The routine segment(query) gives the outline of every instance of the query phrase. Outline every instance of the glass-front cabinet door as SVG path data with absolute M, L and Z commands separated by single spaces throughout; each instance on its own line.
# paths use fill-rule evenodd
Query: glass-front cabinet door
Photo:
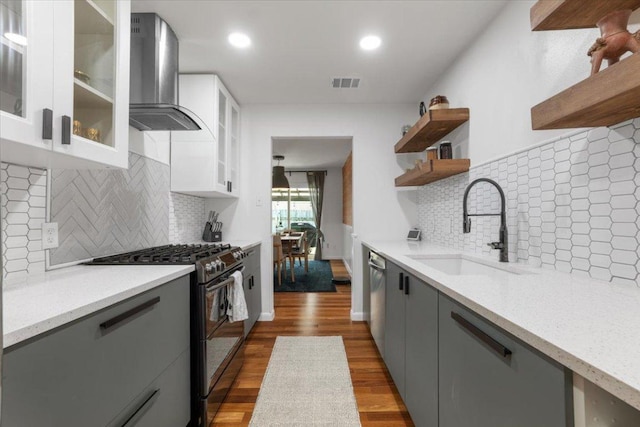
M 57 45 L 66 46 L 56 53 L 54 73 L 55 84 L 54 93 L 54 152 L 115 167 L 127 167 L 128 155 L 129 46 L 130 18 L 130 5 L 129 1 L 109 0 L 55 0 L 54 21 Z
M 48 132 L 43 132 L 43 118 L 45 110 L 51 111 L 53 107 L 53 71 L 54 53 L 53 30 L 53 1 L 0 0 L 0 138 L 2 142 L 2 160 L 23 164 L 38 163 L 45 166 L 51 146 L 51 141 Z
M 227 122 L 228 94 L 219 84 L 218 89 L 218 115 L 217 132 L 218 136 L 217 159 L 217 176 L 216 180 L 217 186 L 221 191 L 228 191 L 227 182 L 227 132 L 228 126 Z
M 233 194 L 237 194 L 239 187 L 239 138 L 240 116 L 238 105 L 234 102 L 230 102 L 230 131 L 228 159 L 228 179 L 230 183 L 229 188 L 229 192 Z

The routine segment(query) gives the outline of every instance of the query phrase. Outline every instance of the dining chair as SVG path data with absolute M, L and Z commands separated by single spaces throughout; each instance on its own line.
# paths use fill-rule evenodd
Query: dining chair
M 307 233 L 305 230 L 302 234 L 302 243 L 296 250 L 292 251 L 292 256 L 295 262 L 296 257 L 299 261 L 300 265 L 302 265 L 302 257 L 305 261 L 305 272 L 308 272 L 308 265 L 309 245 Z
M 282 284 L 282 266 L 285 261 L 285 257 L 284 257 L 282 241 L 280 236 L 276 235 L 277 236 L 273 236 L 273 259 L 274 267 L 277 268 L 278 281 L 278 285 L 281 286 Z
M 300 239 L 296 241 L 292 241 L 292 252 L 299 251 L 302 245 L 301 246 L 303 236 L 307 232 L 297 232 L 293 231 L 289 233 L 289 236 L 294 237 L 299 237 Z
M 281 240 L 282 248 L 284 258 L 285 274 L 286 278 L 286 262 L 288 259 L 291 273 L 291 278 L 292 282 L 295 282 L 294 262 L 293 253 L 293 242 L 289 240 Z

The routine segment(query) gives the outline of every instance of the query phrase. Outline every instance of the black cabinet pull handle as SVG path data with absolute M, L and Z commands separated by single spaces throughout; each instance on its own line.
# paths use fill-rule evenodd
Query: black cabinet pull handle
M 504 346 L 487 334 L 481 330 L 457 313 L 451 311 L 451 317 L 461 326 L 466 329 L 475 336 L 497 353 L 504 358 L 505 358 L 512 354 L 510 350 Z
M 401 271 L 399 274 L 399 290 L 401 291 L 403 290 L 403 286 L 404 278 L 403 280 L 404 275 Z
M 68 145 L 70 145 L 71 141 L 71 119 L 70 117 L 65 115 L 66 116 L 62 116 L 62 139 L 61 144 Z
M 253 276 L 251 276 L 249 280 L 250 282 L 249 290 L 250 289 L 252 289 L 254 285 L 253 284 Z
M 43 111 L 43 120 L 42 139 L 47 140 L 53 140 L 53 110 L 44 108 Z
M 405 295 L 409 295 L 409 286 L 410 282 L 409 280 L 409 276 L 405 276 L 404 282 L 404 293 Z
M 229 192 L 232 192 L 232 188 L 233 184 L 232 181 L 229 181 Z
M 114 327 L 114 326 L 132 316 L 156 304 L 160 301 L 160 297 L 158 296 L 139 305 L 131 309 L 108 320 L 100 324 L 100 328 L 104 331 Z
M 134 426 L 140 418 L 144 413 L 149 406 L 155 402 L 157 395 L 160 390 L 156 389 L 144 401 L 120 427 Z

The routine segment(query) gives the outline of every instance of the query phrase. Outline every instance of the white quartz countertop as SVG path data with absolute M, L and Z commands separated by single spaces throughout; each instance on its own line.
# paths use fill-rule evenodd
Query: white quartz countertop
M 439 290 L 578 374 L 601 387 L 636 408 L 640 410 L 640 288 L 613 284 L 545 269 L 533 268 L 511 262 L 509 266 L 521 269 L 524 274 L 468 275 L 450 275 L 424 264 L 411 256 L 431 256 L 460 255 L 487 260 L 488 258 L 420 242 L 394 241 L 365 241 L 365 245 Z M 496 254 L 490 261 L 499 265 Z
M 25 280 L 4 285 L 3 294 L 3 348 L 8 347 L 122 301 L 194 271 L 194 265 L 115 266 L 80 265 L 51 271 L 41 275 L 31 276 Z
M 40 275 L 32 276 L 20 281 L 3 285 L 3 348 L 8 347 L 122 301 L 194 271 L 194 265 L 114 266 L 79 265 L 50 271 Z M 242 240 L 240 241 L 224 242 L 247 250 L 259 245 L 262 241 Z M 192 243 L 210 243 L 200 241 Z

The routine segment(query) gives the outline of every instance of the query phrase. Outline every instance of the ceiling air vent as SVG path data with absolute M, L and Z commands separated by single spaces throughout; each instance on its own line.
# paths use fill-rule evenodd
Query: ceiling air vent
M 342 78 L 333 78 L 331 84 L 333 88 L 358 88 L 360 83 L 360 78 L 350 77 L 346 77 Z

